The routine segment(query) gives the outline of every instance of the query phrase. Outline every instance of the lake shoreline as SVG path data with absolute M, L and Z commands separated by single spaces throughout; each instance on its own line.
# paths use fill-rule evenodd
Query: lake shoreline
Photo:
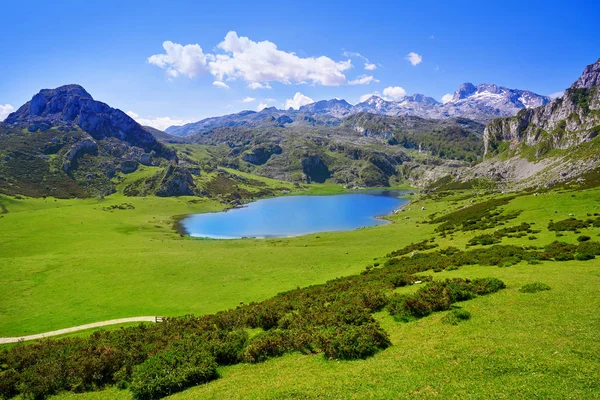
M 257 199 L 241 205 L 230 206 L 218 211 L 173 216 L 173 229 L 181 236 L 195 239 L 212 240 L 271 239 L 291 238 L 320 233 L 350 231 L 394 223 L 389 218 L 412 202 L 409 196 L 414 194 L 415 190 L 402 190 L 394 188 L 370 189 L 360 190 L 344 190 L 336 194 L 319 194 L 293 193 L 279 196 Z M 321 216 L 313 215 L 314 221 L 308 221 L 297 214 L 292 213 L 285 208 L 291 206 L 293 211 L 297 209 L 298 204 L 284 205 L 276 203 L 265 209 L 264 201 L 294 199 L 293 202 L 300 202 L 300 208 L 309 208 L 323 213 L 323 205 L 332 208 Z M 248 226 L 248 221 L 241 220 L 243 228 L 239 228 L 241 216 L 236 213 L 236 217 L 229 217 L 229 211 L 247 210 L 253 208 L 245 213 L 247 218 L 260 210 L 263 215 L 254 217 L 253 223 L 259 226 Z M 203 225 L 201 231 L 190 229 L 194 216 L 199 220 L 194 223 Z M 344 214 L 337 213 L 338 205 L 336 201 L 341 201 L 342 210 L 346 210 Z M 387 199 L 393 198 L 399 202 L 391 207 Z M 294 218 L 300 222 L 301 226 L 294 226 Z M 376 202 L 364 196 L 379 198 Z M 280 212 L 280 215 L 267 215 L 273 212 Z M 345 198 L 333 200 L 331 198 L 341 196 Z M 358 200 L 360 199 L 360 204 L 350 204 Z M 311 201 L 318 201 L 315 205 L 310 204 Z M 250 231 L 246 229 L 260 229 L 257 231 Z M 348 197 L 357 194 L 361 197 Z M 232 231 L 226 230 L 228 225 Z M 349 208 L 355 208 L 349 213 Z M 287 220 L 284 225 L 281 220 Z M 204 225 L 211 224 L 212 228 Z M 272 222 L 266 222 L 270 218 Z

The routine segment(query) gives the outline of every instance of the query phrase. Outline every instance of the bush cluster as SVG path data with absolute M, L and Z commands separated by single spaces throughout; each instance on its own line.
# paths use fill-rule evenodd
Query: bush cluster
M 416 243 L 412 243 L 398 250 L 392 252 L 386 255 L 386 257 L 395 257 L 415 252 L 416 251 L 424 251 L 432 249 L 438 247 L 438 244 L 432 243 L 433 239 L 430 240 L 426 239 Z
M 495 227 L 502 224 L 506 221 L 516 218 L 520 213 L 520 211 L 515 211 L 504 213 L 500 206 L 508 204 L 515 196 L 492 199 L 466 207 L 439 217 L 431 219 L 430 223 L 435 224 L 439 224 L 435 231 L 445 234 L 461 231 L 483 230 Z
M 457 278 L 444 281 L 436 282 L 432 282 L 421 288 L 413 294 L 393 297 L 388 306 L 388 312 L 398 320 L 405 321 L 409 321 L 427 316 L 434 312 L 449 310 L 452 304 L 456 302 L 468 300 L 478 296 L 493 293 L 505 287 L 503 282 L 495 278 L 487 278 L 471 280 Z
M 524 285 L 519 290 L 519 291 L 525 293 L 535 293 L 541 291 L 546 291 L 552 289 L 548 285 L 541 282 L 535 282 Z
M 575 232 L 580 230 L 580 229 L 592 227 L 600 227 L 600 217 L 596 217 L 596 219 L 589 218 L 585 220 L 582 220 L 572 217 L 564 220 L 556 221 L 550 221 L 547 228 L 551 231 L 561 232 L 564 231 L 570 231 Z

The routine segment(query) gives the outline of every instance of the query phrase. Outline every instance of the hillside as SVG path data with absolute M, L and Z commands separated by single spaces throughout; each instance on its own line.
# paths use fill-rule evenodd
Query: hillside
M 219 151 L 218 161 L 220 165 L 277 179 L 295 182 L 328 182 L 350 186 L 387 186 L 408 183 L 415 186 L 423 186 L 443 176 L 461 169 L 481 159 L 483 151 L 482 133 L 484 126 L 474 121 L 462 119 L 430 120 L 412 116 L 398 117 L 360 113 L 342 118 L 334 124 L 329 124 L 323 120 L 292 120 L 281 123 L 281 110 L 266 109 L 252 115 L 252 125 L 237 125 L 208 129 L 200 133 L 185 137 L 187 142 L 218 147 Z

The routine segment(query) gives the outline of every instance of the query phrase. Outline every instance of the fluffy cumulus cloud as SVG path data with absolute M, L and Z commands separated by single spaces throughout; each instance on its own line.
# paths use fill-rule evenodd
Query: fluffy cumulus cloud
M 357 78 L 357 79 L 349 81 L 348 84 L 353 85 L 363 85 L 373 83 L 377 83 L 380 81 L 371 76 L 366 75 L 362 75 L 358 77 Z
M 230 31 L 218 46 L 225 54 L 217 54 L 214 61 L 208 62 L 208 68 L 213 75 L 220 79 L 228 78 L 235 79 L 241 79 L 250 83 L 259 83 L 263 85 L 273 82 L 278 82 L 286 84 L 295 83 L 309 83 L 327 86 L 338 86 L 346 83 L 346 78 L 343 72 L 351 67 L 351 60 L 337 62 L 325 56 L 302 58 L 291 52 L 286 52 L 278 49 L 276 45 L 269 41 L 254 42 L 247 37 L 239 37 L 236 32 Z
M 246 37 L 241 37 L 235 32 L 231 30 L 217 47 L 220 52 L 216 54 L 205 54 L 198 44 L 183 45 L 167 41 L 162 44 L 166 53 L 153 55 L 148 58 L 148 62 L 165 70 L 172 78 L 182 75 L 193 78 L 206 70 L 216 77 L 218 81 L 239 79 L 247 82 L 249 87 L 254 89 L 263 88 L 269 88 L 269 82 L 278 82 L 286 84 L 296 84 L 305 83 L 328 86 L 338 86 L 346 83 L 345 71 L 352 67 L 351 60 L 337 62 L 326 56 L 314 57 L 301 57 L 292 52 L 286 52 L 277 48 L 276 44 L 269 41 L 256 42 Z
M 447 103 L 451 101 L 453 97 L 453 94 L 445 94 L 441 99 L 442 103 Z
M 8 104 L 4 105 L 0 104 L 0 121 L 4 121 L 9 114 L 15 111 L 14 107 L 10 104 Z
M 250 96 L 246 97 L 242 100 L 243 103 L 247 103 L 254 102 L 256 99 L 252 97 L 248 97 Z
M 383 91 L 383 95 L 387 98 L 389 99 L 396 100 L 400 99 L 407 95 L 405 89 L 399 86 L 389 86 L 391 87 L 386 87 Z
M 143 118 L 133 111 L 129 111 L 125 113 L 135 120 L 140 124 L 144 126 L 150 126 L 156 129 L 163 130 L 171 126 L 178 126 L 193 122 L 189 120 L 185 120 L 173 119 L 169 117 L 160 117 L 152 119 L 148 118 Z
M 165 41 L 163 44 L 164 54 L 153 55 L 147 59 L 149 63 L 157 66 L 162 69 L 166 70 L 170 77 L 176 77 L 184 75 L 192 79 L 205 71 L 208 60 L 213 59 L 213 55 L 206 55 L 198 44 L 181 45 L 170 41 Z
M 298 110 L 301 106 L 309 104 L 314 103 L 313 99 L 307 96 L 306 96 L 299 92 L 297 92 L 292 99 L 287 99 L 284 105 L 284 109 L 287 109 L 291 108 Z
M 220 88 L 229 89 L 229 86 L 225 83 L 221 81 L 215 81 L 214 80 L 213 85 Z
M 422 56 L 414 52 L 409 52 L 405 58 L 407 60 L 414 66 L 415 66 L 421 63 L 422 61 Z
M 365 70 L 373 71 L 374 70 L 377 68 L 376 64 L 371 63 L 367 62 L 366 62 L 364 66 Z

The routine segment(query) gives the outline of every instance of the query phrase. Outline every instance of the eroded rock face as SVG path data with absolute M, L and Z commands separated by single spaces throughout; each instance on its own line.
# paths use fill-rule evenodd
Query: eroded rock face
M 77 160 L 86 154 L 96 155 L 98 152 L 98 147 L 97 143 L 93 139 L 88 137 L 89 138 L 84 139 L 73 144 L 65 156 L 65 158 L 62 169 L 65 173 L 69 173 L 73 169 L 77 168 Z
M 194 191 L 196 187 L 192 175 L 188 169 L 171 165 L 168 168 L 164 176 L 156 193 L 157 196 L 165 197 L 174 196 L 191 196 L 195 194 Z
M 256 147 L 247 153 L 243 154 L 242 158 L 243 160 L 252 164 L 259 165 L 265 164 L 270 158 L 273 154 L 281 154 L 282 148 L 278 145 L 269 145 L 267 146 L 260 146 Z
M 306 177 L 307 182 L 312 182 L 323 183 L 326 179 L 330 178 L 331 174 L 328 167 L 325 163 L 319 156 L 315 155 L 307 155 L 301 162 L 302 168 L 304 173 Z
M 149 133 L 130 117 L 120 110 L 112 108 L 106 104 L 95 100 L 84 88 L 78 85 L 67 85 L 54 89 L 45 89 L 36 94 L 32 99 L 6 118 L 5 123 L 9 125 L 26 125 L 37 130 L 46 127 L 54 126 L 68 129 L 74 125 L 78 126 L 96 140 L 112 137 L 125 141 L 131 145 L 139 147 L 148 152 L 154 151 L 160 156 L 171 159 L 175 157 L 175 153 L 163 146 Z

